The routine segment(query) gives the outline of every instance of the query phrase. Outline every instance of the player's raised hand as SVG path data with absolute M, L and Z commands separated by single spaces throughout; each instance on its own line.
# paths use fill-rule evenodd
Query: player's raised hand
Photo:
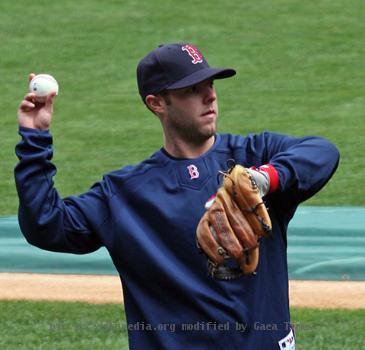
M 42 130 L 46 130 L 50 127 L 52 119 L 54 98 L 57 93 L 53 92 L 48 95 L 44 103 L 37 102 L 35 93 L 27 93 L 22 101 L 19 106 L 18 111 L 18 122 L 20 126 L 25 127 Z M 29 76 L 29 81 L 31 81 L 35 75 L 33 72 Z

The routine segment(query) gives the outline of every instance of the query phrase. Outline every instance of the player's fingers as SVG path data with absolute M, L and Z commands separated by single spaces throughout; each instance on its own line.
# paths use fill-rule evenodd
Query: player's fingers
M 36 94 L 34 93 L 28 93 L 24 96 L 24 100 L 33 102 L 34 103 L 36 99 Z
M 56 92 L 52 92 L 48 95 L 47 95 L 45 103 L 47 108 L 51 108 L 52 107 L 54 102 L 54 98 L 55 98 L 57 94 Z
M 35 109 L 35 104 L 32 102 L 27 100 L 23 100 L 20 105 L 19 108 L 21 110 L 25 111 L 29 111 L 33 109 L 34 107 Z

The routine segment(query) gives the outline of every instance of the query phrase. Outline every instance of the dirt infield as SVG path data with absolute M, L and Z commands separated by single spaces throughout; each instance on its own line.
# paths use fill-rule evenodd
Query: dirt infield
M 66 275 L 35 274 L 13 273 L 0 273 L 0 299 L 5 300 L 41 300 L 64 301 L 79 301 L 93 303 L 120 303 L 123 301 L 120 281 L 117 276 Z M 358 308 L 365 309 L 365 282 L 345 281 L 290 281 L 290 303 L 292 307 L 335 308 L 342 308 L 353 309 Z

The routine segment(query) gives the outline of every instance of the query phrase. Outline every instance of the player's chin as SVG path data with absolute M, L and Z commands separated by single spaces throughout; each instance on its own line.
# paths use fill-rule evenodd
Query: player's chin
M 208 139 L 216 133 L 216 128 L 217 130 L 216 123 L 216 118 L 209 120 L 208 120 L 204 118 L 202 121 L 201 119 L 199 125 L 197 125 L 197 130 L 199 130 L 199 134 L 201 135 L 204 140 Z
M 204 125 L 206 131 L 208 135 L 212 136 L 213 135 L 217 132 L 216 131 L 217 127 L 216 120 L 215 118 L 211 123 L 206 123 L 208 124 Z
M 205 140 L 206 138 L 206 140 L 210 138 L 214 135 L 215 135 L 216 131 L 216 127 L 215 125 L 208 128 L 204 128 L 202 131 L 201 129 L 201 135 L 202 135 Z

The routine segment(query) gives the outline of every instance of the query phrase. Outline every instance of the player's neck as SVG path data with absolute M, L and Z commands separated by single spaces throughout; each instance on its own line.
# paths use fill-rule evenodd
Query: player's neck
M 189 142 L 179 139 L 171 139 L 165 136 L 164 143 L 164 148 L 169 154 L 175 158 L 193 159 L 200 156 L 206 152 L 213 146 L 215 138 L 213 134 L 212 136 L 205 141 L 200 143 Z

